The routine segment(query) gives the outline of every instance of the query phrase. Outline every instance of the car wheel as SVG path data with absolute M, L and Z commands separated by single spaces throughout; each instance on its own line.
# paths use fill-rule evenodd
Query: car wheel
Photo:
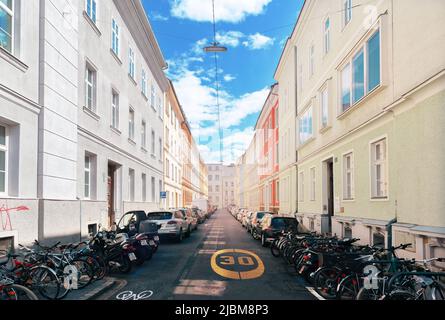
M 176 240 L 178 243 L 182 242 L 183 238 L 183 232 L 182 228 L 181 228 L 177 237 Z
M 266 248 L 267 244 L 264 233 L 261 235 L 261 243 L 264 248 L 265 246 Z

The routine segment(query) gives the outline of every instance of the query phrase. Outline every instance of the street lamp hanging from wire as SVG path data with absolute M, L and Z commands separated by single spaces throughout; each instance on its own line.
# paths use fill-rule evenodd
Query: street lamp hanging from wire
M 223 134 L 221 128 L 221 116 L 219 98 L 219 91 L 218 68 L 218 60 L 217 53 L 227 52 L 227 48 L 220 45 L 217 41 L 216 23 L 215 14 L 215 0 L 212 0 L 213 24 L 213 41 L 212 45 L 204 48 L 205 53 L 214 53 L 215 73 L 216 98 L 217 109 L 218 113 L 218 121 L 220 149 L 220 161 L 223 165 Z

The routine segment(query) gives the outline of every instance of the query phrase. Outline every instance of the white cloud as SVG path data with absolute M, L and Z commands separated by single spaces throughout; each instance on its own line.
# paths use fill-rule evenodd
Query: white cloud
M 151 15 L 151 18 L 155 21 L 167 21 L 170 19 L 166 16 L 163 16 L 163 15 L 157 12 L 153 12 Z
M 245 35 L 241 32 L 237 31 L 230 31 L 226 32 L 218 32 L 216 35 L 216 40 L 222 45 L 232 47 L 237 47 L 240 45 L 240 41 L 244 36 Z
M 223 79 L 225 80 L 223 81 L 230 82 L 236 79 L 236 77 L 229 74 L 226 74 Z
M 248 40 L 243 42 L 243 45 L 251 50 L 257 50 L 266 48 L 274 44 L 275 39 L 261 34 L 259 33 L 255 33 L 257 34 L 250 35 L 248 36 Z
M 267 6 L 272 0 L 217 0 L 215 3 L 216 20 L 225 22 L 236 23 L 243 21 L 248 15 L 257 15 L 262 14 Z M 208 0 L 207 1 L 199 0 L 174 0 L 172 4 L 171 13 L 174 16 L 179 18 L 192 20 L 200 22 L 213 22 L 212 9 L 212 1 Z

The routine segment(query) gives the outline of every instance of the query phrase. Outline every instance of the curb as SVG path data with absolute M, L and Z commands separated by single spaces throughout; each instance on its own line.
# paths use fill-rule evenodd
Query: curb
M 84 300 L 94 300 L 112 288 L 117 282 L 115 279 L 110 279 L 107 281 L 102 285 L 98 288 L 89 293 L 84 296 Z

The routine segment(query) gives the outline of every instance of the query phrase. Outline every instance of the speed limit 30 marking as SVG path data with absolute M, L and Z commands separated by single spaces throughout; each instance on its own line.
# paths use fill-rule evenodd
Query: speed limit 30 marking
M 263 263 L 259 256 L 252 252 L 240 249 L 226 249 L 214 253 L 211 259 L 211 266 L 214 272 L 223 277 L 236 280 L 245 280 L 259 278 L 264 274 L 265 268 Z

